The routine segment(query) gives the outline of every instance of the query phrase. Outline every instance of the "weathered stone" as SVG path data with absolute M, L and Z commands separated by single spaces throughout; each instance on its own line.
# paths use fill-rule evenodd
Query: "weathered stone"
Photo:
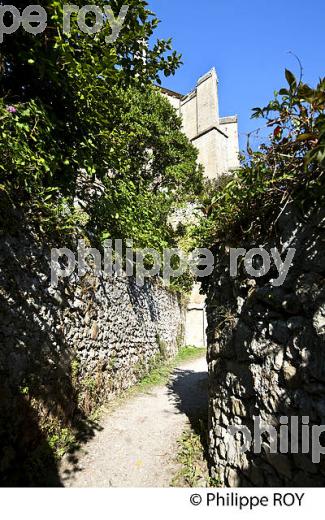
M 228 486 L 232 488 L 233 487 L 238 487 L 240 484 L 240 478 L 236 470 L 231 468 L 228 468 L 226 472 L 226 478 Z
M 292 467 L 288 455 L 284 455 L 279 453 L 275 454 L 271 453 L 267 453 L 266 457 L 268 461 L 276 470 L 279 474 L 284 476 L 288 478 L 289 480 L 292 476 Z
M 241 457 L 239 444 L 224 433 L 219 451 L 212 440 L 217 438 L 217 429 L 221 421 L 222 425 L 246 425 L 253 435 L 253 416 L 260 416 L 263 424 L 275 428 L 279 448 L 280 417 L 308 416 L 311 425 L 325 424 L 325 291 L 325 238 L 324 219 L 325 209 L 310 209 L 302 216 L 301 211 L 288 205 L 278 222 L 276 243 L 267 244 L 266 249 L 276 246 L 285 249 L 289 247 L 296 247 L 296 253 L 288 275 L 282 287 L 273 287 L 270 279 L 249 280 L 244 272 L 239 272 L 236 278 L 230 278 L 225 266 L 229 261 L 229 252 L 221 247 L 216 259 L 214 272 L 205 285 L 207 297 L 208 335 L 208 351 L 209 369 L 216 357 L 218 361 L 218 370 L 210 370 L 210 408 L 211 412 L 209 438 L 211 442 L 209 450 L 212 469 L 219 477 L 222 485 L 243 485 L 248 482 L 256 486 L 280 486 L 289 485 L 312 486 L 325 485 L 324 460 L 318 465 L 311 464 L 310 455 L 270 453 L 269 437 L 263 444 L 262 452 L 258 454 L 248 453 L 246 458 Z M 232 313 L 232 327 L 222 325 L 221 317 L 225 308 Z M 215 338 L 218 352 L 210 338 Z M 250 244 L 245 244 L 246 250 L 250 248 Z
M 96 340 L 98 338 L 99 332 L 99 328 L 97 322 L 93 322 L 93 324 L 91 330 L 91 339 Z
M 231 397 L 232 408 L 232 412 L 234 416 L 246 416 L 246 412 L 245 407 L 241 400 Z
M 318 308 L 318 309 L 313 318 L 313 324 L 317 334 L 320 335 L 325 335 L 325 303 Z
M 297 373 L 297 369 L 293 365 L 286 361 L 283 365 L 283 372 L 285 380 L 289 382 L 295 377 Z
M 275 356 L 273 365 L 275 370 L 279 370 L 281 369 L 283 364 L 284 354 L 283 350 L 280 350 Z
M 59 424 L 68 424 L 74 416 L 90 413 L 95 406 L 137 382 L 159 356 L 169 358 L 173 357 L 183 343 L 184 331 L 184 309 L 176 294 L 169 291 L 156 280 L 150 280 L 142 287 L 137 287 L 133 279 L 101 276 L 100 285 L 90 278 L 80 279 L 74 275 L 59 281 L 57 288 L 50 287 L 50 245 L 45 256 L 41 252 L 45 248 L 29 229 L 24 229 L 20 238 L 0 235 L 0 333 L 1 405 L 8 408 L 8 417 L 1 416 L 1 439 L 27 436 L 32 446 L 42 437 L 35 419 L 38 405 L 42 417 L 50 416 Z M 6 401 L 4 387 L 12 388 L 18 403 Z M 18 448 L 28 452 L 28 446 Z M 30 409 L 32 397 L 33 401 L 33 414 Z M 0 459 L 0 481 L 2 468 Z
M 269 333 L 272 340 L 277 342 L 283 345 L 287 344 L 290 338 L 290 330 L 288 326 L 287 322 L 279 320 L 276 321 L 272 320 L 269 325 Z

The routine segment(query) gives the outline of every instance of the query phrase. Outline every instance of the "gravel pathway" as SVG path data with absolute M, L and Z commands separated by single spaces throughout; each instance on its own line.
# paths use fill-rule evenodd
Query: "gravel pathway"
M 183 432 L 196 417 L 205 413 L 207 405 L 207 366 L 204 357 L 182 365 L 174 370 L 168 385 L 154 388 L 146 393 L 136 395 L 123 402 L 119 408 L 103 417 L 101 425 L 102 429 L 77 455 L 78 459 L 71 468 L 66 460 L 61 466 L 61 480 L 64 487 L 168 487 L 178 468 L 175 458 L 177 453 L 177 441 Z

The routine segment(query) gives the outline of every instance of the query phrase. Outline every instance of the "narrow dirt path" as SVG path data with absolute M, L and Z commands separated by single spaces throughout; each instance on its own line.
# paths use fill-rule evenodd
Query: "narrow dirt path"
M 190 423 L 206 412 L 207 402 L 207 366 L 204 357 L 182 365 L 174 371 L 167 386 L 156 387 L 145 394 L 139 394 L 122 403 L 119 409 L 104 417 L 101 425 L 103 429 L 87 444 L 72 472 L 64 463 L 61 472 L 62 484 L 67 487 L 168 487 L 178 468 L 175 458 L 177 453 L 177 440 Z

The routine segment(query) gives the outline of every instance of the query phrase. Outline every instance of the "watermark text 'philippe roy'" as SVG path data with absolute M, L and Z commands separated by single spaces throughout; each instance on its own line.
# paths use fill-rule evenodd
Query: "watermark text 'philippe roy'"
M 253 248 L 248 251 L 243 248 L 230 248 L 230 276 L 235 279 L 238 275 L 238 266 L 241 258 L 243 258 L 244 269 L 248 275 L 254 278 L 259 278 L 268 274 L 271 268 L 272 259 L 278 271 L 278 278 L 271 280 L 271 284 L 275 287 L 279 287 L 282 286 L 287 277 L 289 270 L 292 265 L 296 252 L 296 248 L 289 248 L 285 259 L 283 262 L 279 250 L 276 248 L 272 248 L 269 253 L 266 249 L 261 246 L 257 248 Z
M 141 287 L 145 284 L 146 279 L 160 274 L 166 285 L 170 284 L 171 279 L 180 277 L 189 269 L 195 277 L 204 277 L 212 274 L 214 267 L 214 256 L 209 249 L 202 248 L 196 249 L 186 256 L 179 248 L 164 248 L 162 255 L 153 248 L 133 249 L 133 243 L 131 239 L 125 241 L 125 248 L 122 239 L 116 239 L 113 244 L 113 240 L 105 240 L 103 244 L 103 255 L 98 249 L 85 247 L 85 240 L 78 240 L 77 256 L 69 248 L 51 249 L 51 286 L 57 286 L 59 278 L 66 278 L 70 276 L 77 270 L 79 278 L 91 270 L 96 277 L 104 274 L 110 276 L 120 276 L 135 277 L 136 284 Z
M 187 254 L 177 248 L 165 248 L 162 254 L 153 248 L 133 249 L 133 241 L 129 239 L 125 241 L 125 248 L 121 239 L 103 241 L 103 259 L 101 252 L 94 248 L 86 248 L 84 240 L 78 240 L 77 256 L 69 248 L 51 249 L 51 284 L 57 286 L 59 278 L 66 278 L 72 275 L 77 267 L 78 276 L 83 276 L 90 270 L 97 276 L 103 273 L 107 275 L 122 275 L 130 277 L 134 276 L 138 285 L 143 286 L 146 278 L 160 275 L 167 285 L 172 278 L 177 278 L 189 271 L 197 278 L 202 278 L 211 275 L 214 269 L 215 258 L 212 252 L 206 248 L 198 248 Z M 295 253 L 295 249 L 289 250 L 284 263 L 279 252 L 275 247 L 269 254 L 265 249 L 260 247 L 247 251 L 243 249 L 230 249 L 230 276 L 235 278 L 238 274 L 238 261 L 240 256 L 244 257 L 244 266 L 248 275 L 256 278 L 264 276 L 271 270 L 272 259 L 278 271 L 278 277 L 271 280 L 271 284 L 276 287 L 281 286 L 284 282 L 291 266 Z M 91 266 L 88 264 L 91 257 Z
M 72 18 L 75 19 L 80 31 L 86 34 L 93 36 L 103 30 L 108 23 L 112 32 L 104 38 L 107 44 L 114 43 L 117 39 L 124 23 L 129 9 L 129 5 L 123 5 L 117 17 L 110 6 L 105 6 L 101 7 L 94 5 L 87 5 L 80 7 L 74 4 L 65 4 L 63 7 L 62 30 L 63 34 L 70 34 Z M 9 35 L 14 33 L 22 26 L 25 31 L 33 35 L 40 34 L 46 30 L 48 22 L 48 17 L 46 9 L 39 5 L 30 5 L 26 7 L 21 11 L 15 5 L 0 5 L 0 43 L 3 43 L 4 34 Z

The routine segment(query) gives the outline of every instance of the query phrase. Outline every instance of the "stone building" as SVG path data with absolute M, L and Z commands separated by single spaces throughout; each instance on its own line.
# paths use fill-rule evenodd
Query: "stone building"
M 238 167 L 239 163 L 238 123 L 237 116 L 220 117 L 219 112 L 218 87 L 218 78 L 214 68 L 199 79 L 194 90 L 185 96 L 167 89 L 162 89 L 163 93 L 179 113 L 182 118 L 184 132 L 193 144 L 199 151 L 199 161 L 204 167 L 205 176 L 210 179 L 216 179 L 222 174 Z
M 171 104 L 179 113 L 182 119 L 184 132 L 199 152 L 199 161 L 204 168 L 204 176 L 210 180 L 217 179 L 223 174 L 239 167 L 239 156 L 238 123 L 237 116 L 220 117 L 219 110 L 218 87 L 218 79 L 215 67 L 198 80 L 195 89 L 185 96 L 181 94 L 167 89 L 162 89 L 163 94 L 167 97 Z M 200 294 L 200 284 L 196 284 L 193 290 L 187 310 L 186 325 L 186 344 L 201 347 L 206 346 L 206 332 L 205 297 Z

